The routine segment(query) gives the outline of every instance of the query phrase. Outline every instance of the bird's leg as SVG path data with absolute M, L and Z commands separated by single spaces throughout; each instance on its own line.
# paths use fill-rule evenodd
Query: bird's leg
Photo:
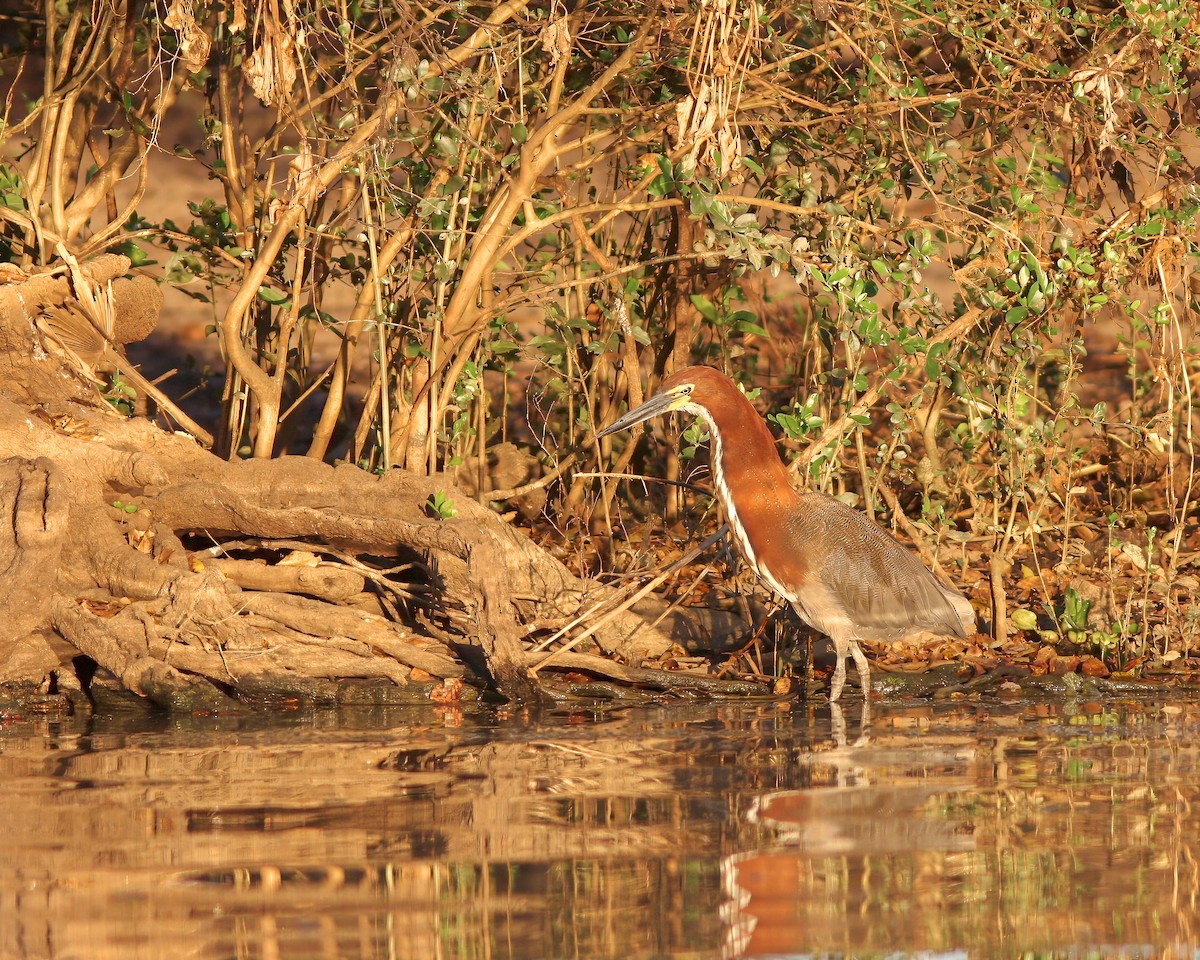
M 846 674 L 846 658 L 850 650 L 846 640 L 830 638 L 833 639 L 837 661 L 831 680 L 829 699 L 831 703 L 839 699 L 845 682 Z
M 850 641 L 850 652 L 854 659 L 864 697 L 864 701 L 869 703 L 871 692 L 870 668 L 869 662 L 860 647 L 857 641 Z

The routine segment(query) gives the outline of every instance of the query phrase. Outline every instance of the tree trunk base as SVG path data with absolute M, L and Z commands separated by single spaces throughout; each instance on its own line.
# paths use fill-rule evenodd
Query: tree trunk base
M 397 470 L 383 476 L 300 457 L 231 462 L 213 456 L 188 434 L 166 432 L 148 421 L 122 417 L 98 396 L 95 386 L 45 344 L 35 319 L 72 294 L 68 279 L 38 277 L 0 290 L 0 471 L 0 607 L 10 639 L 0 643 L 0 682 L 43 698 L 78 676 L 79 656 L 132 694 L 159 706 L 195 710 L 225 709 L 233 698 L 339 699 L 339 685 L 374 702 L 387 699 L 379 690 L 463 679 L 511 700 L 536 704 L 543 694 L 525 646 L 547 632 L 539 624 L 569 621 L 611 590 L 577 577 L 488 509 L 454 490 L 447 478 L 416 476 Z M 673 642 L 634 611 L 616 616 L 596 634 L 600 648 L 636 664 L 671 648 Z M 424 506 L 437 492 L 453 496 L 458 513 L 449 520 L 428 515 Z M 105 257 L 88 267 L 103 282 L 129 268 L 123 257 Z M 51 637 L 65 639 L 67 648 L 55 651 Z

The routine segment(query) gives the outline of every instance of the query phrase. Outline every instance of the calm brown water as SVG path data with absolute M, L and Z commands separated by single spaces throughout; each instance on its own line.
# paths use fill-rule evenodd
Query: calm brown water
M 837 748 L 828 707 L 723 704 L 553 713 L 539 718 L 418 708 L 159 720 L 8 721 L 0 730 L 0 958 L 580 958 L 864 956 L 1195 956 L 1200 942 L 1200 703 L 1173 693 L 1170 704 L 1124 699 L 977 706 L 877 704 L 868 743 L 857 745 L 857 705 L 847 706 L 850 746 Z

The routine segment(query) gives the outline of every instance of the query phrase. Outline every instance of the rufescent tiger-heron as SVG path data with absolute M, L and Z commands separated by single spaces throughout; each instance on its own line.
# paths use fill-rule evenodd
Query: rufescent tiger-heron
M 599 439 L 667 412 L 682 411 L 704 419 L 711 438 L 710 470 L 734 539 L 747 562 L 775 593 L 791 604 L 802 620 L 831 638 L 838 660 L 831 680 L 830 701 L 837 701 L 844 687 L 847 656 L 853 656 L 865 698 L 869 698 L 871 669 L 859 641 L 893 641 L 919 631 L 966 637 L 975 631 L 975 613 L 966 598 L 927 569 L 914 554 L 860 512 L 825 494 L 794 490 L 767 425 L 732 380 L 708 367 L 689 367 L 666 378 L 657 394 L 596 434 Z

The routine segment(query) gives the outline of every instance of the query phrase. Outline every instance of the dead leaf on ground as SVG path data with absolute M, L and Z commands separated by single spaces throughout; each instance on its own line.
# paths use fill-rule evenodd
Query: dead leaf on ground
M 442 686 L 431 689 L 429 697 L 432 701 L 445 704 L 455 704 L 461 701 L 463 684 L 459 678 L 449 678 L 442 681 Z

